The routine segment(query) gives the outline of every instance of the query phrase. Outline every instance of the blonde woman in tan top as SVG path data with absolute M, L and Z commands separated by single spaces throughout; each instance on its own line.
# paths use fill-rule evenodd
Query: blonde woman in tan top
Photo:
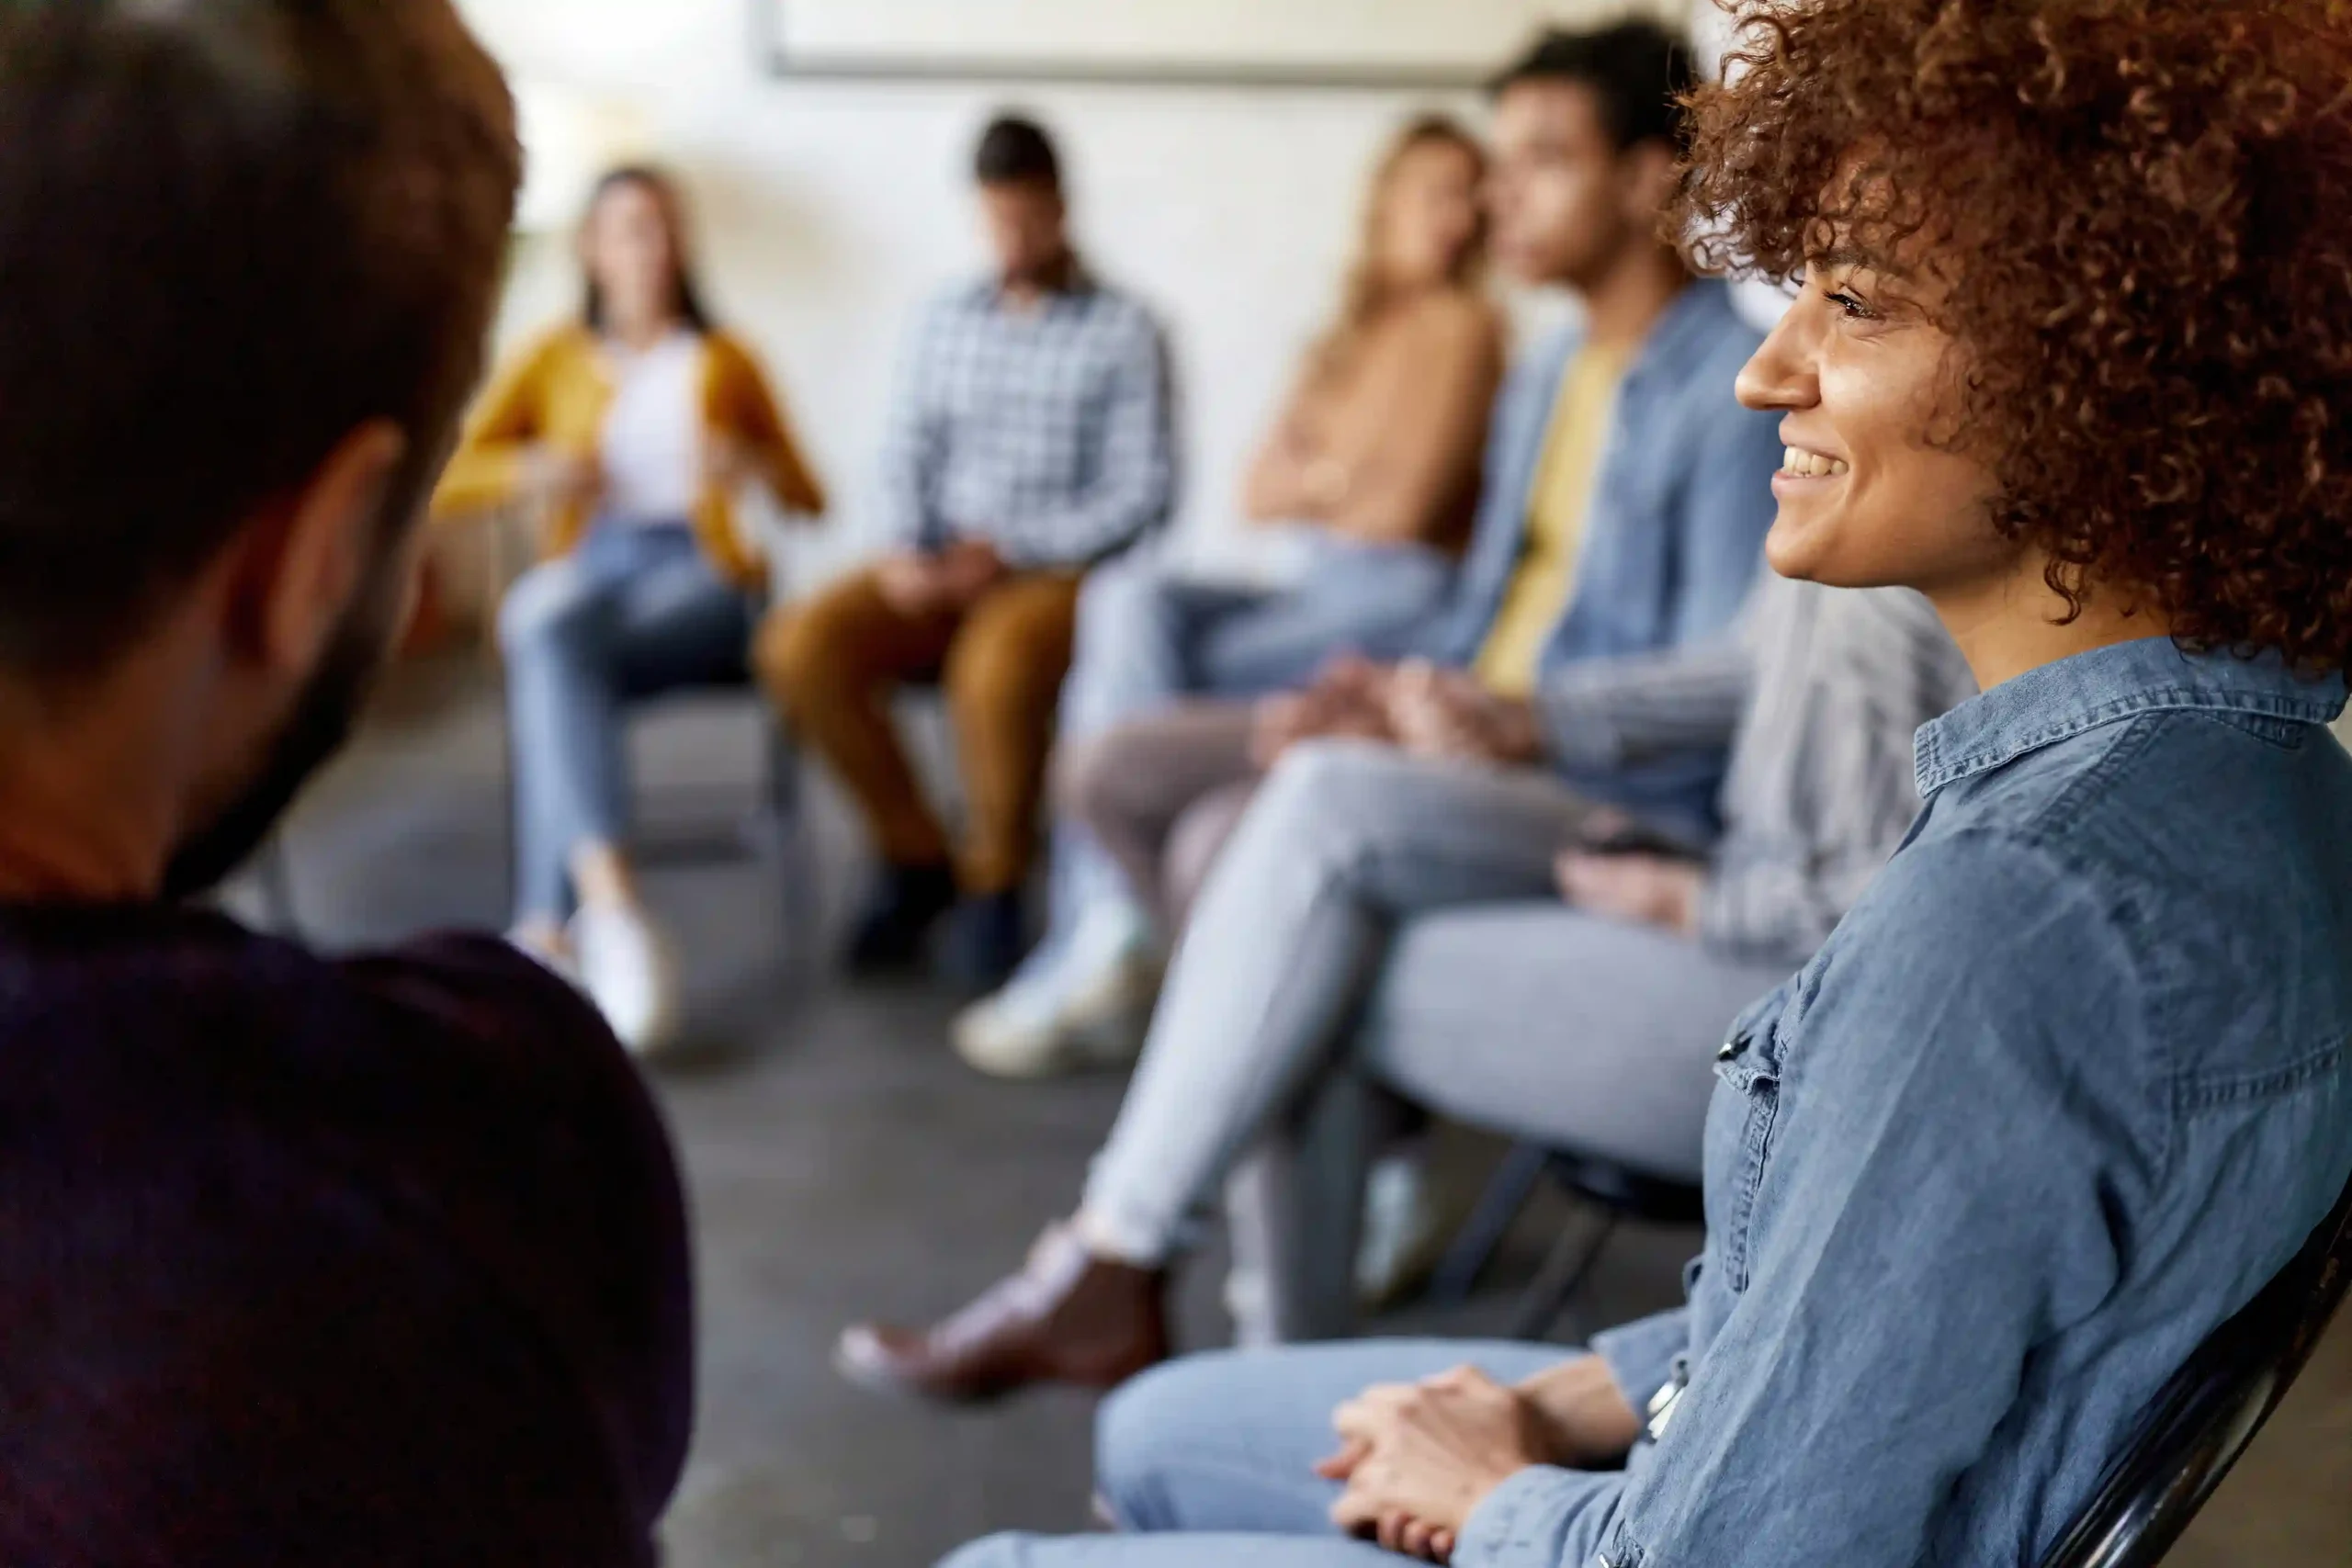
M 1300 684 L 1341 653 L 1381 659 L 1401 651 L 1443 602 L 1476 508 L 1487 421 L 1505 367 L 1504 327 L 1484 285 L 1483 148 L 1456 122 L 1433 116 L 1407 125 L 1384 155 L 1371 186 L 1361 245 L 1336 322 L 1311 350 L 1290 398 L 1247 474 L 1240 508 L 1250 524 L 1285 529 L 1301 558 L 1293 588 L 1267 592 L 1188 581 L 1156 558 L 1135 556 L 1095 572 L 1080 601 L 1077 659 L 1062 695 L 1061 739 L 1082 739 L 1189 695 L 1254 696 Z M 1055 831 L 1052 931 L 1006 987 L 966 1011 L 955 1026 L 956 1048 L 973 1066 L 1002 1077 L 1035 1077 L 1131 1053 L 1156 972 L 1156 935 L 1149 918 L 1102 852 L 1069 827 L 1064 812 Z

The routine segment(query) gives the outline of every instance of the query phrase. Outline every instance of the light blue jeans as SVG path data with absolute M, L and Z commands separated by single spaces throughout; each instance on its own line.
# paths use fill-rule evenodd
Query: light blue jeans
M 627 833 L 629 795 L 625 746 L 626 712 L 632 704 L 681 688 L 743 683 L 753 614 L 744 592 L 721 579 L 684 525 L 645 526 L 603 524 L 571 555 L 537 566 L 517 581 L 501 606 L 499 628 L 505 666 L 516 814 L 516 921 L 562 919 L 572 907 L 570 859 L 583 842 L 621 840 Z
M 1716 1050 L 1736 1014 L 1787 977 L 1789 964 L 1740 961 L 1675 932 L 1601 918 L 1564 904 L 1554 886 L 1554 863 L 1590 808 L 1551 773 L 1428 761 L 1366 741 L 1326 740 L 1295 747 L 1273 770 L 1201 892 L 1114 1129 L 1091 1168 L 1081 1207 L 1097 1235 L 1132 1262 L 1168 1262 L 1186 1247 L 1195 1216 L 1232 1178 L 1237 1253 L 1262 1260 L 1270 1296 L 1266 1330 L 1287 1341 L 1342 1337 L 1355 1328 L 1353 1263 L 1364 1188 L 1389 1093 L 1470 1124 L 1618 1161 L 1655 1175 L 1697 1179 Z
M 1453 581 L 1453 562 L 1434 551 L 1409 546 L 1370 546 L 1333 537 L 1316 537 L 1298 586 L 1275 592 L 1191 581 L 1157 556 L 1140 554 L 1109 564 L 1089 576 L 1080 602 L 1075 658 L 1061 700 L 1058 732 L 1062 743 L 1083 740 L 1189 695 L 1250 698 L 1303 685 L 1331 658 L 1351 652 L 1380 660 L 1401 656 L 1444 603 Z M 1115 863 L 1066 812 L 1057 812 L 1052 842 L 1049 933 L 1032 964 L 1049 965 L 1091 908 L 1134 897 Z
M 1338 1534 L 1328 1517 L 1340 1488 L 1315 1474 L 1311 1466 L 1338 1449 L 1330 1420 L 1338 1406 L 1375 1384 L 1417 1381 L 1469 1363 L 1502 1382 L 1516 1382 L 1578 1354 L 1557 1346 L 1451 1341 L 1370 1341 L 1202 1355 L 1170 1364 L 1130 1382 L 1104 1405 L 1097 1423 L 1097 1491 L 1124 1534 L 1053 1539 L 1007 1534 L 969 1545 L 949 1559 L 946 1568 L 1394 1568 L 1404 1560 Z

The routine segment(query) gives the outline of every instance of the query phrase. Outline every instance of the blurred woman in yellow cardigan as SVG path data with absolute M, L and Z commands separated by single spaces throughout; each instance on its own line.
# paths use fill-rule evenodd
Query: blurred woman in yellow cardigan
M 629 795 L 623 730 L 629 704 L 682 687 L 741 683 L 763 565 L 756 544 L 740 528 L 734 501 L 747 483 L 763 482 L 787 512 L 820 514 L 825 500 L 754 357 L 711 321 L 694 278 L 678 190 L 658 171 L 634 166 L 611 172 L 598 185 L 578 241 L 587 293 L 580 319 L 550 332 L 502 370 L 478 406 L 435 502 L 446 517 L 521 505 L 538 520 L 547 558 L 514 584 L 501 608 L 518 809 L 516 942 L 578 981 L 633 1049 L 653 1053 L 675 1038 L 679 1018 L 673 960 L 639 896 L 623 847 Z

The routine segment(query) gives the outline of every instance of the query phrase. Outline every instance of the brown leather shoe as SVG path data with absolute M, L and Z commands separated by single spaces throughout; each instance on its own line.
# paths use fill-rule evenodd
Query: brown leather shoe
M 1036 1383 L 1052 1382 L 1106 1391 L 1169 1357 L 1164 1272 L 1097 1258 L 1068 1230 L 1057 1229 L 1041 1241 L 1023 1270 L 1001 1281 L 953 1316 L 925 1332 L 863 1323 L 845 1330 L 836 1347 L 835 1364 L 849 1380 L 877 1390 L 964 1404 L 999 1398 Z

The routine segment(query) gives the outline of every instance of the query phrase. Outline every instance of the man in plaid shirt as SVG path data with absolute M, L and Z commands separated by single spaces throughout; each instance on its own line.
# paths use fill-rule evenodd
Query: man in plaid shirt
M 870 971 L 911 962 L 934 921 L 964 897 L 953 953 L 962 977 L 992 986 L 1018 961 L 1023 928 L 1019 894 L 1030 865 L 1043 776 L 1083 573 L 1162 525 L 1172 507 L 1177 474 L 1167 355 L 1158 325 L 1144 308 L 1090 276 L 1070 243 L 1058 159 L 1046 134 L 1030 120 L 1006 116 L 986 130 L 975 170 L 998 273 L 934 302 L 917 331 L 892 423 L 885 482 L 899 547 L 892 555 L 807 604 L 779 612 L 761 632 L 757 660 L 764 684 L 805 740 L 828 759 L 867 818 L 884 865 L 849 952 L 853 970 Z M 955 847 L 915 782 L 888 715 L 889 694 L 899 682 L 937 678 L 946 689 L 969 807 L 965 841 Z

